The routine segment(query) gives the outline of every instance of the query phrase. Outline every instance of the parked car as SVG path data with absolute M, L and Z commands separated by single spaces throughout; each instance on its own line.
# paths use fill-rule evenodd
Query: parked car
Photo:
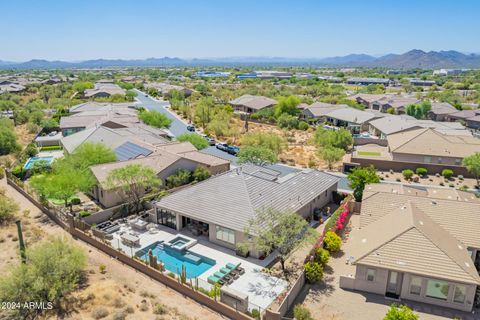
M 226 151 L 230 154 L 235 156 L 239 153 L 240 149 L 238 147 L 234 146 L 228 146 L 228 147 Z
M 191 132 L 195 132 L 195 126 L 193 125 L 187 125 L 187 130 Z
M 228 144 L 224 143 L 217 143 L 216 146 L 216 148 L 222 151 L 228 152 L 227 151 L 229 147 Z
M 203 136 L 210 146 L 212 146 L 216 145 L 216 143 L 215 139 L 212 138 L 206 135 L 203 135 Z

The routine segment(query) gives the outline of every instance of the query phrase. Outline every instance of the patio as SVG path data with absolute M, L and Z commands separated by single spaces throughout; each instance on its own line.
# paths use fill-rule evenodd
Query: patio
M 275 257 L 271 254 L 266 260 L 260 260 L 252 258 L 243 258 L 235 255 L 234 251 L 217 245 L 209 241 L 207 237 L 203 236 L 193 238 L 198 242 L 190 247 L 187 251 L 215 260 L 215 265 L 199 276 L 199 285 L 207 289 L 212 288 L 208 281 L 208 277 L 219 271 L 223 267 L 230 263 L 236 264 L 241 263 L 241 267 L 245 270 L 244 274 L 230 284 L 226 286 L 249 296 L 249 309 L 259 309 L 264 310 L 273 302 L 275 298 L 287 288 L 287 281 L 267 274 L 260 271 Z M 120 228 L 111 234 L 112 238 L 110 241 L 114 248 L 119 248 L 128 255 L 133 256 L 143 248 L 160 241 L 167 242 L 180 235 L 190 238 L 192 237 L 191 233 L 185 232 L 178 232 L 170 228 L 160 225 L 156 225 L 153 231 L 135 229 L 126 222 L 119 223 Z M 125 241 L 125 237 L 129 238 L 132 241 Z

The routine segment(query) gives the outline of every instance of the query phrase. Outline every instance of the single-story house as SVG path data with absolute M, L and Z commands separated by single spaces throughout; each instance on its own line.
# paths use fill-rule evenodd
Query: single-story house
M 185 97 L 189 97 L 192 93 L 192 90 L 186 88 L 182 86 L 169 84 L 169 83 L 148 82 L 144 84 L 145 89 L 146 88 L 152 88 L 156 89 L 161 96 L 165 97 L 169 97 L 170 91 L 175 90 L 183 93 Z
M 385 113 L 390 109 L 393 109 L 395 114 L 405 114 L 407 106 L 421 102 L 419 99 L 412 97 L 406 97 L 395 94 L 357 94 L 349 98 L 354 99 L 360 104 L 364 105 L 367 109 L 371 109 L 375 111 L 379 111 Z
M 447 116 L 455 113 L 459 111 L 456 108 L 450 104 L 446 102 L 432 102 L 431 105 L 431 109 L 428 113 L 428 118 L 435 121 L 445 121 Z
M 349 107 L 330 111 L 325 115 L 327 123 L 331 123 L 335 126 L 344 127 L 356 133 L 368 130 L 368 126 L 369 122 L 374 120 L 380 118 L 384 117 L 384 115 L 377 113 L 364 111 Z
M 465 124 L 467 128 L 475 129 L 476 130 L 480 129 L 480 109 L 477 109 L 473 110 L 464 110 L 449 114 L 446 117 L 446 121 L 463 121 Z
M 267 97 L 261 96 L 255 96 L 246 94 L 239 97 L 229 102 L 232 106 L 236 112 L 248 113 L 248 114 L 256 112 L 262 109 L 276 105 L 277 101 L 273 99 Z
M 92 98 L 109 97 L 112 95 L 116 94 L 125 95 L 126 91 L 122 88 L 113 82 L 113 80 L 100 80 L 95 83 L 95 87 L 93 89 L 89 89 L 85 90 L 84 94 L 85 98 Z
M 452 169 L 455 175 L 462 175 L 468 177 L 473 176 L 462 164 L 463 158 L 480 151 L 480 140 L 473 137 L 459 134 L 446 134 L 431 128 L 421 128 L 419 129 L 412 129 L 388 135 L 386 138 L 387 142 L 387 146 L 375 146 L 375 154 L 371 154 L 372 145 L 360 145 L 354 146 L 354 151 L 351 158 L 351 162 L 364 166 L 373 165 L 377 168 L 383 170 L 390 170 L 401 171 L 405 169 L 415 169 L 419 167 L 424 167 L 432 174 L 439 173 L 444 169 Z M 449 130 L 454 132 L 457 130 Z
M 457 198 L 450 198 L 443 194 L 436 196 L 435 191 L 442 193 L 444 189 L 413 190 L 403 190 L 402 193 L 388 191 L 389 187 L 382 186 L 378 188 L 367 185 L 363 197 L 359 223 L 352 226 L 348 241 L 343 247 L 347 261 L 351 266 L 351 273 L 340 277 L 340 288 L 355 290 L 382 295 L 388 298 L 411 300 L 470 312 L 479 297 L 476 293 L 480 280 L 478 268 L 480 264 L 480 234 L 477 230 L 480 226 L 480 202 L 463 194 Z
M 432 86 L 436 84 L 437 83 L 433 80 L 424 80 L 416 78 L 411 78 L 413 79 L 409 79 L 410 84 L 414 86 Z
M 304 106 L 302 111 L 300 115 L 300 118 L 311 122 L 313 120 L 316 122 L 321 121 L 325 121 L 327 114 L 332 111 L 345 108 L 349 108 L 349 106 L 342 104 L 337 104 L 339 105 L 334 104 L 319 102 L 312 103 L 314 104 Z
M 347 84 L 352 85 L 360 85 L 364 86 L 373 85 L 378 85 L 376 84 L 387 86 L 393 84 L 393 81 L 389 79 L 379 78 L 363 78 L 353 77 L 347 79 Z
M 200 165 L 214 175 L 230 170 L 230 162 L 212 155 L 201 153 L 189 142 L 176 143 L 172 143 L 172 147 L 158 148 L 152 148 L 154 151 L 148 149 L 139 145 L 128 142 L 116 148 L 115 151 L 120 161 L 92 166 L 90 169 L 97 181 L 97 183 L 92 192 L 92 196 L 97 200 L 105 207 L 111 207 L 125 202 L 124 195 L 120 189 L 112 189 L 105 185 L 109 174 L 112 170 L 124 167 L 131 164 L 140 164 L 151 168 L 162 181 L 162 186 L 165 186 L 165 182 L 168 177 L 181 169 L 193 171 Z M 146 190 L 139 190 L 140 194 Z
M 281 177 L 279 172 L 261 167 L 250 165 L 244 165 L 163 197 L 154 203 L 159 223 L 177 230 L 201 226 L 204 234 L 208 236 L 210 241 L 227 248 L 235 249 L 236 244 L 247 242 L 244 231 L 251 219 L 255 217 L 256 212 L 272 208 L 283 211 L 291 210 L 306 218 L 311 217 L 315 208 L 322 208 L 332 200 L 332 193 L 337 190 L 338 177 L 317 170 L 307 169 Z M 252 249 L 249 254 L 258 258 L 262 253 Z
M 126 109 L 130 108 L 131 109 L 135 108 L 135 102 L 120 103 L 100 102 L 92 101 L 88 101 L 71 107 L 68 109 L 70 114 L 82 113 L 83 112 L 102 111 L 106 111 L 122 109 Z

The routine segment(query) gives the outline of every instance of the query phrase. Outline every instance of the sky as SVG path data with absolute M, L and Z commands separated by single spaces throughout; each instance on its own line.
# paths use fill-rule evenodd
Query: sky
M 412 49 L 431 50 L 454 50 L 470 53 L 480 53 L 480 0 L 459 0 L 453 1 L 435 0 L 403 0 L 399 1 L 383 0 L 235 0 L 114 0 L 84 0 L 80 1 L 60 0 L 0 0 L 0 61 L 23 61 L 34 59 L 77 61 L 100 58 L 142 59 L 150 57 L 210 58 L 217 57 L 284 57 L 317 58 L 359 53 L 378 55 L 389 53 L 402 53 Z

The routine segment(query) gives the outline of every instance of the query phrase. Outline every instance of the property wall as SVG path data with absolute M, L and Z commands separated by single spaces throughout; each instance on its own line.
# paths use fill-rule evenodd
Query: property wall
M 425 155 L 412 154 L 398 153 L 392 153 L 392 157 L 394 161 L 404 162 L 425 163 Z M 458 166 L 461 164 L 462 158 L 460 157 L 445 157 L 431 156 L 431 164 Z
M 473 177 L 473 175 L 467 171 L 465 167 L 433 164 L 429 164 L 408 162 L 394 161 L 362 158 L 358 158 L 352 157 L 350 163 L 352 164 L 356 164 L 360 166 L 368 166 L 372 165 L 376 168 L 380 170 L 393 170 L 397 172 L 400 172 L 405 169 L 410 169 L 414 170 L 419 167 L 426 168 L 430 174 L 440 173 L 444 169 L 450 169 L 454 171 L 454 175 L 462 175 L 465 177 Z
M 374 144 L 385 147 L 389 146 L 388 145 L 388 141 L 385 139 L 381 139 L 363 138 L 354 138 L 354 140 L 353 145 L 355 146 L 359 145 Z M 370 127 L 372 128 L 371 124 Z

